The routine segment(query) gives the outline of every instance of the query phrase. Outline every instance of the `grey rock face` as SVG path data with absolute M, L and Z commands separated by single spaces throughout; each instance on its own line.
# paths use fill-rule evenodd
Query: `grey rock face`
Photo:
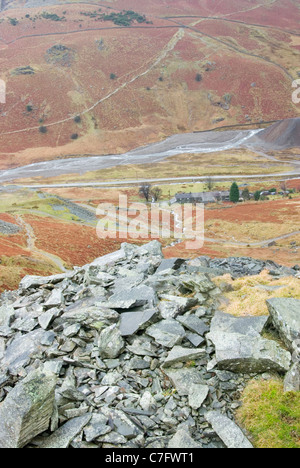
M 56 382 L 56 375 L 39 371 L 35 371 L 30 374 L 13 389 L 8 395 L 0 407 L 0 448 L 19 448 L 23 447 L 36 436 L 49 428 L 50 422 L 54 407 L 54 393 Z
M 219 412 L 215 411 L 211 411 L 206 414 L 205 417 L 212 427 L 223 441 L 227 447 L 232 449 L 245 448 L 243 449 L 254 448 L 250 442 L 238 426 L 230 419 Z
M 271 319 L 274 325 L 277 329 L 281 337 L 287 346 L 291 349 L 293 341 L 300 339 L 300 300 L 295 299 L 291 298 L 272 298 L 267 301 L 268 308 L 270 313 Z

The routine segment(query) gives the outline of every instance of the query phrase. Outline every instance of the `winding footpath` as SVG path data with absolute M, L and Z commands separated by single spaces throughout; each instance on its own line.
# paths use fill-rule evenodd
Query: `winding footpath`
M 32 253 L 49 261 L 57 267 L 60 271 L 65 272 L 67 271 L 62 261 L 59 257 L 39 249 L 35 246 L 36 238 L 32 226 L 26 222 L 20 215 L 14 215 L 17 223 L 26 234 L 27 240 L 27 249 Z

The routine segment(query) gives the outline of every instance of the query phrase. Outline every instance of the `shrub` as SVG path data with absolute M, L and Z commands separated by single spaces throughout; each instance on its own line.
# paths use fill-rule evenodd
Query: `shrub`
M 71 135 L 71 139 L 74 140 L 78 139 L 78 134 L 76 133 L 74 133 Z
M 20 22 L 15 18 L 9 18 L 9 21 L 11 25 L 15 26 Z
M 78 114 L 76 117 L 75 115 L 74 122 L 76 123 L 80 123 L 81 122 L 81 118 Z
M 201 82 L 202 80 L 202 75 L 199 73 L 197 73 L 195 79 L 197 82 Z
M 33 106 L 31 105 L 27 105 L 26 108 L 27 113 L 28 112 L 32 112 L 33 110 Z
M 110 74 L 110 79 L 113 80 L 117 78 L 117 76 L 113 73 Z
M 46 126 L 40 126 L 39 128 L 39 132 L 43 134 L 47 133 L 48 130 Z

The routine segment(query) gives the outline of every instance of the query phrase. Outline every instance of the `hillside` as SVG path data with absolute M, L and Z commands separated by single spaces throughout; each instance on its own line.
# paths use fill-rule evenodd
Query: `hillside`
M 290 118 L 299 116 L 299 107 L 291 101 L 291 81 L 298 77 L 299 49 L 300 44 L 297 30 L 300 20 L 300 12 L 296 2 L 289 0 L 278 2 L 252 0 L 209 2 L 146 1 L 118 0 L 100 4 L 59 4 L 31 1 L 23 9 L 23 2 L 4 2 L 0 15 L 1 33 L 0 43 L 1 59 L 0 79 L 5 80 L 7 89 L 6 104 L 0 104 L 1 168 L 68 156 L 98 154 L 116 154 L 163 139 L 173 134 L 205 130 L 226 125 L 246 124 Z

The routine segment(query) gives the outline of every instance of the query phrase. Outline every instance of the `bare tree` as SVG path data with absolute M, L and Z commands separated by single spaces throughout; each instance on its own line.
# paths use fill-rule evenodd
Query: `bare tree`
M 151 198 L 151 192 L 152 188 L 151 184 L 147 183 L 144 183 L 140 186 L 139 191 L 140 195 L 144 197 L 148 203 Z
M 212 177 L 210 176 L 209 176 L 206 181 L 206 184 L 209 191 L 212 191 L 213 187 L 214 189 L 215 183 Z
M 285 180 L 283 181 L 281 181 L 280 185 L 281 189 L 283 192 L 283 196 L 286 197 L 287 195 L 287 184 Z
M 151 192 L 151 196 L 152 196 L 154 202 L 158 201 L 161 197 L 162 193 L 162 190 L 158 187 L 154 187 Z

